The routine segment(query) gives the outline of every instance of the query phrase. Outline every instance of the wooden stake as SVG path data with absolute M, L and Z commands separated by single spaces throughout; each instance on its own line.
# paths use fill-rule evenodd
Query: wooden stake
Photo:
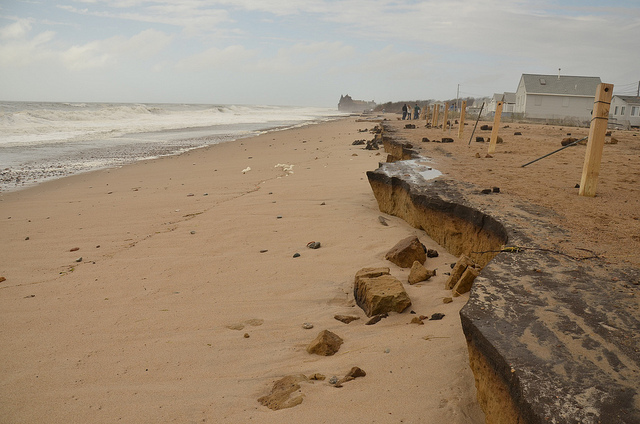
M 443 132 L 446 131 L 448 114 L 449 104 L 450 103 L 445 102 L 444 107 L 443 126 Z
M 432 122 L 432 128 L 437 128 L 438 122 L 439 108 L 439 104 L 435 104 L 434 107 L 433 117 Z
M 503 102 L 501 101 L 497 103 L 496 108 L 495 116 L 491 136 L 488 152 L 489 155 L 495 153 L 499 128 L 503 106 Z
M 461 139 L 463 135 L 464 129 L 464 123 L 466 112 L 466 106 L 467 102 L 466 101 L 462 101 L 460 116 L 459 125 L 458 138 Z
M 613 91 L 613 84 L 600 83 L 597 88 L 587 145 L 582 175 L 580 184 L 579 195 L 591 197 L 595 197 L 604 143 L 608 122 L 608 118 Z

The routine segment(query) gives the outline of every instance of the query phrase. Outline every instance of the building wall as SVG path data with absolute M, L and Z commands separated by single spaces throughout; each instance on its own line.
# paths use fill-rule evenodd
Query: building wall
M 595 97 L 562 96 L 560 95 L 542 95 L 528 94 L 525 99 L 524 116 L 526 118 L 559 119 L 577 119 L 581 121 L 590 121 Z

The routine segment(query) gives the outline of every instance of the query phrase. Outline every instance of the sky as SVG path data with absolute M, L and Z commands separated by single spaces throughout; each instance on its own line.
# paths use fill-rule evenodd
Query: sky
M 614 94 L 635 94 L 640 80 L 640 0 L 366 0 L 0 0 L 0 100 L 27 101 L 247 104 L 336 107 L 341 95 L 374 102 L 402 101 L 491 96 L 495 93 L 515 92 L 522 73 L 594 76 L 614 85 Z

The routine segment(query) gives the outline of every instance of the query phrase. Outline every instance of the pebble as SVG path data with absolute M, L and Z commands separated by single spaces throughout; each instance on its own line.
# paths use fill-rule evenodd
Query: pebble
M 278 214 L 277 219 L 282 219 L 282 217 L 283 216 L 279 215 Z
M 190 234 L 192 234 L 192 235 L 197 233 L 195 231 L 191 231 Z
M 385 349 L 384 353 L 390 353 L 390 349 L 388 348 L 386 349 Z
M 302 256 L 298 253 L 295 253 L 293 256 L 293 258 L 296 258 Z
M 26 240 L 30 240 L 30 237 L 28 236 L 24 239 Z
M 429 320 L 441 320 L 445 315 L 441 313 L 434 313 Z
M 248 338 L 251 336 L 247 333 L 245 333 L 244 336 L 244 338 Z
M 321 247 L 321 244 L 322 243 L 313 241 L 307 244 L 307 247 L 313 249 L 317 249 Z
M 329 381 L 330 384 L 336 384 L 338 383 L 338 379 L 337 376 L 332 376 Z
M 79 263 L 82 262 L 83 258 L 81 257 L 78 258 L 74 261 L 77 262 Z
M 302 328 L 305 329 L 312 329 L 314 327 L 313 324 L 306 322 L 304 324 L 303 322 Z

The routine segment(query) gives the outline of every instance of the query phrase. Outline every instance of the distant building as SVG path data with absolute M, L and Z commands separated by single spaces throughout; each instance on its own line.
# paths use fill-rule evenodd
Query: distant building
M 556 75 L 522 74 L 516 93 L 514 112 L 522 115 L 527 119 L 568 120 L 574 120 L 582 123 L 590 121 L 597 87 L 601 82 L 600 77 L 591 77 Z
M 640 96 L 626 96 L 614 95 L 611 103 L 609 119 L 611 123 L 620 125 L 624 128 L 628 129 L 631 127 L 640 127 Z
M 346 112 L 361 112 L 373 110 L 376 106 L 375 102 L 372 101 L 370 102 L 358 100 L 353 100 L 348 94 L 343 96 L 341 94 L 340 100 L 338 104 L 338 110 Z
M 488 103 L 485 107 L 486 115 L 490 116 L 494 116 L 497 108 L 497 103 L 501 101 L 503 102 L 503 106 L 502 113 L 503 116 L 510 116 L 514 111 L 516 99 L 516 93 L 508 92 L 502 93 L 495 93 Z M 485 115 L 485 112 L 482 113 Z

